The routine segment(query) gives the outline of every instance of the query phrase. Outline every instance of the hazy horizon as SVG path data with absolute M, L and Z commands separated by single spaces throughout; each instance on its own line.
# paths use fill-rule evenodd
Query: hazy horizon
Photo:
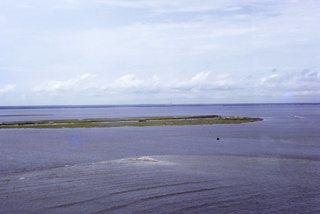
M 230 106 L 253 105 L 320 105 L 320 103 L 318 102 L 296 102 L 294 103 L 179 103 L 173 104 L 175 103 L 169 104 L 164 103 L 154 104 L 150 103 L 134 104 L 85 104 L 63 105 L 65 104 L 51 105 L 0 105 L 0 109 L 4 109 L 8 108 L 9 109 L 14 108 L 12 109 L 18 108 L 16 109 L 25 108 L 78 108 L 95 108 L 116 107 L 154 107 L 187 106 L 221 106 L 225 105 Z

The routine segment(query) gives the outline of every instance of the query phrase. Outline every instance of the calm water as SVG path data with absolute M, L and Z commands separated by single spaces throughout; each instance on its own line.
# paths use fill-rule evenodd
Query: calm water
M 0 122 L 46 119 L 95 118 L 166 115 L 201 115 L 208 114 L 253 116 L 262 117 L 265 121 L 253 123 L 234 125 L 215 125 L 160 127 L 132 127 L 77 129 L 11 129 L 0 130 L 0 213 L 19 213 L 23 212 L 40 213 L 118 213 L 147 212 L 168 213 L 172 212 L 195 213 L 211 212 L 218 213 L 320 213 L 320 104 L 284 104 L 282 105 L 208 105 L 186 106 L 124 106 L 76 108 L 0 108 Z M 146 159 L 131 159 L 147 155 Z

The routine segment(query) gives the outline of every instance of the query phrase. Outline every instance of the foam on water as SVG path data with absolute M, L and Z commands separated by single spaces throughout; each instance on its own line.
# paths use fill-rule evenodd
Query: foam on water
M 169 212 L 191 213 L 198 212 L 210 212 L 245 213 L 249 212 L 260 213 L 295 213 L 300 210 L 306 212 L 317 212 L 320 208 L 320 187 L 318 179 L 320 175 L 320 161 L 301 161 L 293 159 L 226 156 L 179 156 L 152 156 L 142 159 L 142 164 L 136 164 L 138 160 L 121 161 L 117 160 L 49 169 L 8 175 L 0 178 L 0 204 L 2 213 L 114 213 Z M 174 163 L 169 165 L 155 164 L 148 164 L 150 159 Z

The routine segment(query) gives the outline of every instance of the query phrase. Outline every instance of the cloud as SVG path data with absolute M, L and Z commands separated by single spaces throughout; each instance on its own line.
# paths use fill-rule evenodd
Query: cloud
M 211 72 L 207 71 L 197 73 L 189 79 L 167 80 L 158 76 L 154 76 L 151 78 L 144 78 L 146 79 L 139 78 L 133 75 L 126 75 L 116 80 L 109 89 L 114 90 L 124 90 L 128 93 L 143 93 L 166 94 L 174 94 L 194 92 L 202 92 L 218 90 L 232 90 L 231 86 L 231 82 L 232 82 L 227 74 L 214 76 L 211 75 Z
M 136 76 L 132 74 L 127 74 L 115 80 L 114 84 L 111 86 L 114 88 L 118 88 L 125 89 L 138 87 L 144 83 L 144 80 L 140 79 Z
M 290 96 L 294 97 L 295 96 L 299 96 L 312 97 L 319 96 L 320 92 L 320 77 L 319 72 L 307 69 L 301 70 L 303 71 L 282 72 L 274 70 L 269 74 L 267 74 L 259 78 L 255 78 L 259 81 L 255 82 L 252 78 L 248 83 L 249 85 L 253 85 L 256 90 L 260 91 L 264 94 L 268 96 Z
M 176 95 L 189 93 L 189 96 L 202 94 L 204 96 L 220 92 L 230 92 L 239 93 L 244 97 L 246 93 L 250 94 L 252 91 L 272 94 L 279 93 L 295 93 L 305 91 L 318 93 L 320 90 L 320 76 L 318 72 L 306 69 L 305 70 L 291 73 L 274 70 L 263 75 L 245 76 L 240 77 L 226 73 L 205 71 L 196 73 L 189 78 L 181 79 L 167 79 L 157 75 L 149 77 L 142 77 L 132 74 L 126 74 L 112 80 L 101 77 L 93 74 L 83 74 L 67 80 L 53 80 L 42 83 L 32 89 L 33 91 L 40 92 L 80 92 L 84 94 L 88 92 L 101 95 L 106 94 L 118 94 L 124 96 L 128 94 L 174 94 Z
M 311 69 L 304 69 L 304 70 L 297 74 L 297 75 L 291 77 L 297 81 L 315 82 L 319 82 L 320 84 L 320 74 L 318 72 L 310 70 Z
M 208 71 L 204 72 L 200 72 L 194 75 L 191 79 L 178 82 L 176 82 L 172 88 L 173 88 L 178 91 L 184 92 L 187 91 L 200 92 L 207 93 L 211 91 L 220 91 L 233 90 L 236 88 L 235 81 L 231 78 L 229 74 L 225 74 L 221 73 L 213 75 Z
M 191 78 L 190 82 L 193 83 L 197 84 L 201 83 L 200 84 L 207 81 L 210 74 L 210 72 L 201 72 L 197 74 Z
M 77 76 L 74 78 L 63 81 L 59 80 L 52 80 L 42 84 L 38 85 L 33 88 L 33 91 L 38 92 L 53 92 L 66 91 L 70 91 L 87 88 L 86 81 L 91 78 L 95 77 L 95 75 L 91 74 L 85 74 Z
M 0 94 L 4 94 L 8 92 L 14 91 L 16 87 L 17 86 L 12 84 L 8 84 L 6 85 L 5 85 L 1 87 L 0 88 Z
M 147 93 L 184 93 L 190 91 L 199 91 L 222 90 L 232 90 L 233 81 L 228 74 L 221 75 L 221 74 L 213 76 L 209 71 L 196 73 L 188 79 L 180 80 L 182 79 L 176 79 L 168 80 L 157 75 L 153 75 L 152 77 L 139 77 L 133 74 L 125 74 L 113 80 L 107 79 L 91 74 L 84 74 L 68 80 L 53 80 L 41 83 L 34 87 L 32 91 L 39 92 L 57 92 L 96 91 L 96 93 L 118 93 L 127 94 L 134 93 L 132 94 L 140 93 L 142 94 Z
M 254 4 L 259 4 L 259 0 L 236 0 L 238 1 L 230 0 L 201 0 L 203 1 L 185 0 L 174 1 L 170 0 L 97 0 L 97 2 L 110 6 L 116 7 L 142 9 L 149 10 L 155 13 L 201 13 L 218 10 L 229 11 L 238 11 L 242 9 L 242 7 Z M 269 1 L 269 4 L 273 4 L 275 1 Z
M 159 0 L 155 0 L 151 1 L 145 0 L 98 0 L 98 2 L 102 3 L 109 6 L 128 8 L 146 9 L 150 10 L 154 12 L 163 12 L 167 13 L 171 12 L 183 12 L 206 11 L 210 10 L 216 7 L 212 6 L 215 4 L 210 4 L 210 1 L 203 1 L 202 3 L 198 3 L 195 1 L 179 1 Z
M 154 76 L 151 78 L 141 78 L 136 75 L 132 74 L 126 74 L 124 75 L 119 77 L 112 81 L 108 80 L 104 80 L 101 87 L 98 87 L 98 91 L 102 92 L 113 93 L 123 93 L 127 94 L 136 93 L 146 93 L 155 92 L 158 82 L 159 84 L 159 80 L 158 78 Z
M 57 101 L 71 103 L 80 98 L 89 102 L 94 100 L 98 103 L 165 103 L 171 100 L 177 103 L 192 103 L 196 101 L 205 103 L 218 102 L 242 102 L 249 99 L 253 102 L 277 101 L 285 99 L 288 102 L 292 102 L 296 99 L 308 101 L 312 100 L 320 95 L 320 83 L 319 72 L 312 69 L 305 69 L 301 71 L 284 71 L 280 69 L 273 69 L 272 71 L 254 75 L 246 75 L 238 76 L 233 74 L 214 71 L 204 71 L 195 73 L 187 78 L 168 78 L 163 75 L 149 75 L 143 76 L 130 73 L 111 78 L 94 74 L 87 74 L 79 75 L 69 79 L 63 80 L 53 80 L 40 83 L 32 90 L 39 93 L 33 93 L 33 97 L 42 96 L 46 96 L 48 99 L 53 96 Z

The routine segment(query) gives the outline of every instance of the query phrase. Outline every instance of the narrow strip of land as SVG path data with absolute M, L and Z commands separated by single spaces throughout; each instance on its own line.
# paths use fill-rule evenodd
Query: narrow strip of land
M 199 116 L 174 116 L 152 117 L 141 117 L 119 118 L 112 118 L 90 119 L 84 119 L 62 120 L 50 120 L 32 121 L 10 122 L 0 123 L 0 129 L 3 128 L 83 128 L 106 127 L 112 127 L 135 126 L 171 126 L 194 125 L 223 124 L 236 124 L 252 122 L 260 121 L 263 119 L 259 118 L 232 116 L 205 115 Z
M 1 114 L 0 117 L 25 117 L 40 116 L 50 116 L 50 114 Z

